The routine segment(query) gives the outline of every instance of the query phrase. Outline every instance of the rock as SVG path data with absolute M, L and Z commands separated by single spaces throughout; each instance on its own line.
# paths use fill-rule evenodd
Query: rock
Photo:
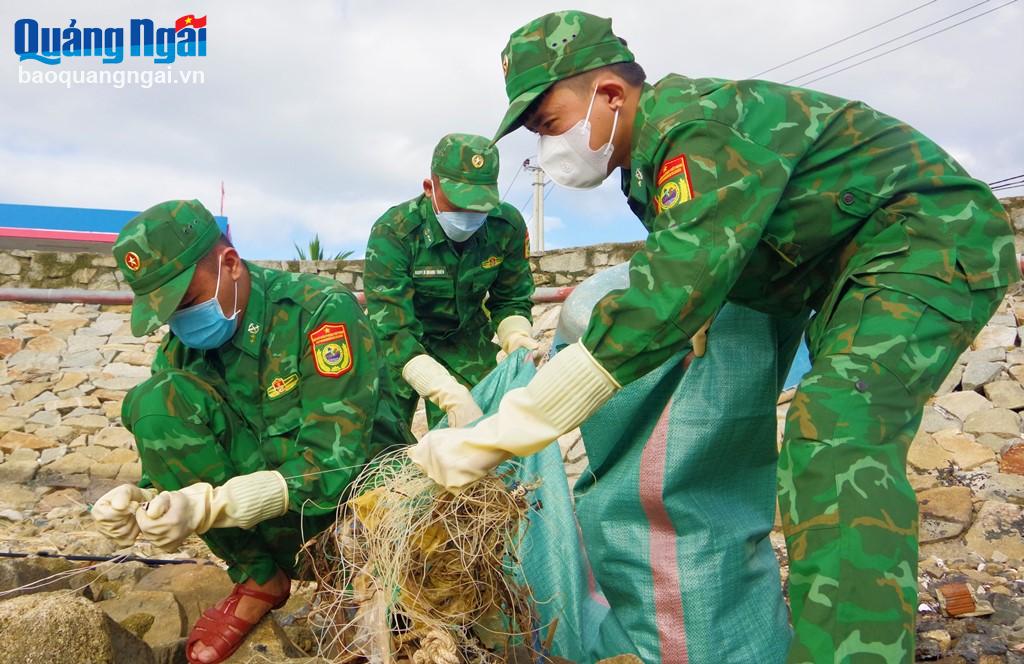
M 66 488 L 53 491 L 47 494 L 36 504 L 36 508 L 39 513 L 45 514 L 56 508 L 65 507 L 84 504 L 82 493 L 76 489 L 72 488 Z
M 961 656 L 969 662 L 981 662 L 981 658 L 986 655 L 1004 655 L 1007 651 L 1006 646 L 993 637 L 982 634 L 969 633 L 963 635 L 953 647 L 952 654 Z
M 154 658 L 149 646 L 126 631 L 88 599 L 58 593 L 42 593 L 28 597 L 18 597 L 0 604 L 0 631 L 4 636 L 4 647 L 0 654 L 0 662 L 51 662 L 63 664 L 154 664 Z
M 44 467 L 42 472 L 45 474 L 56 473 L 67 475 L 87 473 L 94 462 L 87 456 L 79 452 L 74 452 L 56 460 Z
M 67 445 L 59 445 L 59 446 L 43 450 L 40 452 L 39 463 L 41 465 L 46 465 L 64 456 L 67 452 Z
M 924 471 L 938 470 L 948 467 L 953 458 L 948 451 L 938 445 L 931 434 L 919 432 L 912 441 L 907 458 L 908 463 L 919 470 Z
M 985 349 L 975 350 L 968 350 L 961 354 L 959 361 L 962 364 L 968 364 L 974 362 L 1007 362 L 1007 348 L 999 347 Z
M 162 591 L 144 591 L 132 590 L 120 597 L 100 602 L 98 605 L 114 620 L 120 623 L 129 617 L 139 615 L 149 616 L 153 619 L 149 628 L 137 635 L 152 647 L 174 642 L 186 634 L 185 614 L 173 593 Z
M 959 419 L 964 420 L 969 416 L 977 412 L 993 408 L 993 403 L 975 391 L 960 391 L 951 393 L 935 399 L 934 404 L 950 413 Z M 1024 393 L 1024 388 L 1017 387 Z
M 20 340 L 8 337 L 0 338 L 0 359 L 5 358 L 16 353 L 21 350 L 22 344 Z
M 57 411 L 62 414 L 66 414 L 78 408 L 99 408 L 101 404 L 97 398 L 89 396 L 90 397 L 75 397 L 59 399 L 47 402 L 44 407 L 48 411 Z
M 913 472 L 908 472 L 908 479 L 915 492 L 921 492 L 936 486 L 938 482 L 936 477 L 931 474 L 924 474 Z
M 995 460 L 995 456 L 991 449 L 977 443 L 971 435 L 953 430 L 946 430 L 931 434 L 937 445 L 948 452 L 953 463 L 961 469 L 968 470 Z M 981 411 L 984 413 L 993 411 Z
M 963 425 L 958 419 L 937 409 L 933 405 L 929 404 L 924 408 L 922 420 L 919 431 L 929 433 L 952 428 L 959 428 Z
M 1008 439 L 992 434 L 983 434 L 976 436 L 975 441 L 988 447 L 998 454 L 1002 452 L 1002 450 L 1020 439 Z
M 949 393 L 959 387 L 963 373 L 963 366 L 958 364 L 953 367 L 940 386 L 936 393 L 936 396 L 941 396 Z
M 140 462 L 135 463 L 128 463 L 122 464 L 117 476 L 117 479 L 122 482 L 137 483 L 141 478 L 142 471 Z
M 28 462 L 24 461 L 13 461 L 9 459 L 0 464 L 0 484 L 10 483 L 19 484 L 27 482 L 33 479 L 38 471 L 39 467 L 35 461 Z
M 68 417 L 63 420 L 63 424 L 72 428 L 78 431 L 92 432 L 96 432 L 109 426 L 109 421 L 104 417 L 100 415 L 83 415 L 76 417 Z
M 33 508 L 37 501 L 36 494 L 31 490 L 23 486 L 15 484 L 0 485 L 0 508 L 10 509 L 22 511 Z
M 106 450 L 99 460 L 103 463 L 119 464 L 130 463 L 134 463 L 139 461 L 138 455 L 133 449 L 119 448 Z
M 140 366 L 124 363 L 111 363 L 103 367 L 102 372 L 105 377 L 117 378 L 121 378 L 125 377 L 138 379 L 140 382 L 152 375 L 149 366 Z
M 304 654 L 293 645 L 284 631 L 269 614 L 253 629 L 239 648 L 230 658 L 224 660 L 225 664 L 246 664 L 259 659 L 270 662 L 286 662 L 291 658 L 300 657 Z
M 17 449 L 23 448 L 33 450 L 41 450 L 51 448 L 58 444 L 54 441 L 41 438 L 35 435 L 14 431 L 10 431 L 0 438 L 0 450 L 7 452 L 11 452 Z
M 961 382 L 962 387 L 964 391 L 974 390 L 995 379 L 1003 372 L 1003 364 L 994 362 L 974 362 L 969 364 L 965 367 Z
M 225 571 L 213 564 L 183 564 L 181 565 L 168 565 L 154 570 L 141 579 L 135 586 L 135 591 L 153 590 L 172 592 L 186 614 L 186 623 L 190 628 L 204 611 L 231 593 L 233 586 Z
M 990 324 L 985 326 L 977 336 L 972 345 L 973 349 L 977 350 L 995 348 L 1004 348 L 1014 346 L 1017 338 L 1017 331 L 1016 327 L 993 325 Z
M 0 519 L 1 519 L 13 522 L 20 522 L 26 519 L 23 513 L 10 509 L 4 509 L 0 511 Z
M 77 387 L 87 379 L 87 374 L 78 372 L 64 372 L 57 384 L 53 386 L 52 390 L 57 393 Z
M 968 548 L 982 556 L 991 557 L 996 550 L 1012 558 L 1024 559 L 1024 510 L 1021 506 L 989 500 L 983 503 L 975 519 L 974 523 L 965 536 L 965 543 Z
M 1017 437 L 1021 434 L 1020 423 L 1020 416 L 1013 411 L 1002 408 L 994 408 L 989 410 L 979 411 L 968 417 L 964 424 L 964 432 L 980 435 L 989 433 L 1006 437 Z
M 34 382 L 15 386 L 13 390 L 13 395 L 16 401 L 24 403 L 30 401 L 45 391 L 48 386 L 46 382 Z
M 100 378 L 93 381 L 94 385 L 99 388 L 107 390 L 118 391 L 124 392 L 131 389 L 141 382 L 138 378 L 121 378 Z
M 1005 473 L 1019 475 L 1024 475 L 1024 443 L 1017 443 L 1002 453 L 1000 461 L 1000 471 Z
M 27 587 L 54 575 L 74 569 L 75 565 L 63 559 L 55 558 L 30 557 L 26 558 L 0 559 L 0 592 L 10 593 L 4 595 L 4 600 L 25 595 L 71 589 L 70 577 L 59 577 L 44 585 L 33 587 Z M 0 658 L 5 653 L 0 652 Z
M 62 339 L 48 334 L 45 335 L 37 336 L 31 339 L 25 344 L 25 348 L 40 353 L 47 354 L 60 355 L 65 350 L 66 344 Z
M 973 513 L 972 492 L 969 487 L 961 486 L 952 486 L 948 487 L 940 487 L 924 491 L 917 496 L 921 513 L 927 516 L 963 524 L 969 524 Z
M 93 463 L 89 469 L 89 474 L 91 478 L 101 478 L 112 479 L 116 478 L 119 474 L 122 464 L 118 463 L 108 463 L 96 462 L 98 463 Z
M 18 416 L 12 416 L 9 414 L 5 415 L 0 415 L 0 434 L 2 434 L 13 431 L 22 430 L 26 422 L 27 418 Z
M 125 429 L 121 427 L 107 426 L 96 433 L 92 440 L 92 444 L 110 448 L 130 448 L 134 447 L 135 441 L 133 435 Z
M 38 485 L 53 487 L 69 487 L 83 489 L 90 487 L 90 480 L 88 474 L 84 473 L 69 474 L 52 471 L 48 465 L 38 474 L 37 481 Z
M 104 358 L 98 351 L 92 350 L 84 350 L 76 352 L 64 354 L 61 358 L 61 367 L 66 368 L 80 369 L 83 368 L 91 368 L 99 366 L 104 362 Z
M 80 352 L 84 350 L 99 350 L 105 342 L 104 337 L 79 334 L 68 339 L 68 352 Z
M 28 423 L 39 425 L 45 427 L 55 427 L 61 425 L 61 414 L 55 411 L 51 411 L 41 410 L 28 419 Z
M 1018 410 L 1024 408 L 1024 388 L 1018 382 L 1011 380 L 1001 380 L 986 384 L 983 388 L 985 394 L 995 407 L 1013 410 Z

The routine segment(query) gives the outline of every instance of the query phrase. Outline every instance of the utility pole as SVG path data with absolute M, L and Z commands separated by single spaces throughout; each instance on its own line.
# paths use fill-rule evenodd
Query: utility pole
M 533 243 L 532 251 L 544 251 L 544 190 L 545 182 L 543 169 L 538 165 L 533 165 L 528 158 L 524 163 L 524 168 L 534 174 L 533 193 L 533 212 L 534 224 Z

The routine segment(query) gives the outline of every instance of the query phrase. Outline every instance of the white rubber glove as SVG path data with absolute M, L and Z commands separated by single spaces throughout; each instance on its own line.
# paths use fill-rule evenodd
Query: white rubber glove
M 503 352 L 508 356 L 519 348 L 525 348 L 530 351 L 539 349 L 540 343 L 532 338 L 532 325 L 526 317 L 518 315 L 505 317 L 497 326 L 497 337 Z
M 288 492 L 285 480 L 278 471 L 259 471 L 229 479 L 224 485 L 215 488 L 207 483 L 197 483 L 176 491 L 166 491 L 158 494 L 144 506 L 139 507 L 135 517 L 141 531 L 158 546 L 173 552 L 191 533 L 202 534 L 213 528 L 231 527 L 250 528 L 265 520 L 283 515 L 288 508 Z
M 140 532 L 135 516 L 136 511 L 140 504 L 154 497 L 158 492 L 154 489 L 145 489 L 129 484 L 124 484 L 109 491 L 99 498 L 90 510 L 98 529 L 101 533 L 121 546 L 128 546 L 134 543 Z
M 472 397 L 468 389 L 457 381 L 439 361 L 425 354 L 420 354 L 408 361 L 403 368 L 402 375 L 405 380 L 419 395 L 435 404 L 447 414 L 450 428 L 465 426 L 482 417 L 483 413 Z
M 509 391 L 503 398 L 496 413 L 465 429 L 445 429 L 430 431 L 415 445 L 408 449 L 408 455 L 428 476 L 449 490 L 456 491 L 485 475 L 503 461 L 513 456 L 525 456 L 539 451 L 563 434 L 576 428 L 612 396 L 621 386 L 590 354 L 582 344 L 577 342 L 566 347 L 540 369 L 527 386 Z

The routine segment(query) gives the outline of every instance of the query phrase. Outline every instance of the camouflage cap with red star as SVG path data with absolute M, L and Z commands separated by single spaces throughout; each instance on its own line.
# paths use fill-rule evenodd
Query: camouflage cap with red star
M 131 315 L 131 331 L 136 336 L 145 336 L 167 321 L 177 308 L 190 284 L 199 260 L 215 246 L 222 232 L 211 213 L 197 200 L 172 200 L 155 205 L 130 220 L 120 233 L 113 247 L 113 254 L 122 273 L 135 295 Z

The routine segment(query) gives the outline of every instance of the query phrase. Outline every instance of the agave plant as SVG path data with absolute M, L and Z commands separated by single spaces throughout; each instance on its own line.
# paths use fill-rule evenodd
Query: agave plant
M 299 260 L 311 260 L 315 261 L 326 260 L 344 260 L 352 255 L 353 251 L 340 251 L 331 258 L 326 255 L 321 245 L 318 234 L 315 234 L 313 238 L 308 242 L 308 251 L 305 250 L 296 243 L 294 245 Z

